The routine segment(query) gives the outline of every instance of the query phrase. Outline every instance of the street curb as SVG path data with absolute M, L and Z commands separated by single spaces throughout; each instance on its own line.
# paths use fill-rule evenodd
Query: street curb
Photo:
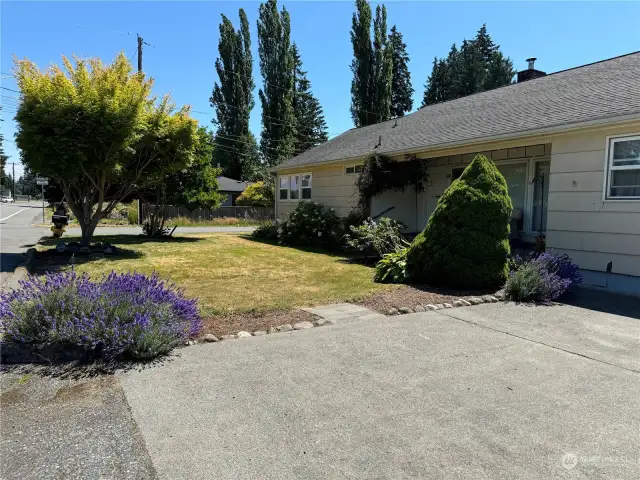
M 5 285 L 5 290 L 14 290 L 20 288 L 20 281 L 26 278 L 28 274 L 33 273 L 35 266 L 35 262 L 36 248 L 29 248 L 26 253 L 26 257 L 25 261 L 16 268 L 14 272 Z

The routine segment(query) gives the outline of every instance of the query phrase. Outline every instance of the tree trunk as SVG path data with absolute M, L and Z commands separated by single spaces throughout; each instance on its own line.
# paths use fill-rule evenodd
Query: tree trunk
M 92 219 L 88 224 L 84 222 L 80 223 L 81 229 L 81 246 L 90 246 L 90 243 L 95 231 L 97 224 L 99 220 Z

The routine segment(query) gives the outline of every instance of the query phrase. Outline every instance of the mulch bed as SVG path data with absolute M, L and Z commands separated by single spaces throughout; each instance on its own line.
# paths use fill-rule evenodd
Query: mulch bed
M 399 308 L 403 307 L 414 308 L 418 305 L 453 303 L 455 300 L 495 293 L 491 291 L 459 291 L 440 289 L 424 285 L 403 285 L 392 289 L 374 294 L 356 302 L 358 304 L 386 315 L 391 308 Z
M 312 322 L 319 317 L 302 310 L 298 310 L 284 311 L 278 311 L 233 313 L 205 318 L 203 321 L 203 329 L 201 335 L 211 333 L 217 336 L 232 334 L 236 334 L 240 331 L 245 331 L 252 332 L 258 330 L 268 330 L 269 327 L 276 327 L 287 323 L 292 325 L 298 322 L 305 321 Z

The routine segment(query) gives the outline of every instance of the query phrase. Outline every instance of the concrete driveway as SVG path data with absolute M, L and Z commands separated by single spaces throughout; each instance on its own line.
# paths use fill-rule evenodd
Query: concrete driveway
M 323 479 L 330 478 L 437 478 L 493 479 L 598 478 L 636 479 L 640 477 L 640 320 L 570 307 L 529 307 L 490 304 L 436 313 L 413 314 L 376 321 L 343 323 L 336 326 L 185 348 L 180 357 L 161 368 L 126 374 L 120 380 L 159 477 L 168 479 L 221 478 Z
M 123 478 L 202 479 L 248 479 L 438 478 L 445 479 L 640 478 L 640 310 L 636 299 L 612 297 L 602 305 L 629 303 L 615 314 L 566 305 L 551 307 L 527 307 L 510 304 L 490 304 L 369 321 L 354 320 L 331 326 L 185 348 L 161 366 L 118 374 L 115 383 L 89 379 L 94 388 L 108 388 L 111 394 L 98 397 L 123 404 L 101 408 L 106 414 L 87 416 L 87 396 L 63 396 L 64 402 L 53 402 L 45 408 L 20 409 L 3 404 L 2 478 L 65 478 L 46 468 L 53 455 L 45 449 L 54 447 L 56 462 L 70 478 L 94 478 L 120 472 Z M 63 415 L 79 415 L 78 420 L 64 419 L 65 434 L 47 443 L 44 422 L 62 422 Z M 31 432 L 22 414 L 41 426 Z M 36 442 L 43 446 L 45 454 L 29 446 Z M 109 423 L 111 412 L 121 412 L 113 424 Z M 99 429 L 104 430 L 104 439 L 94 438 Z M 3 394 L 15 400 L 14 389 Z M 76 384 L 65 380 L 66 390 Z M 37 380 L 26 380 L 24 389 Z

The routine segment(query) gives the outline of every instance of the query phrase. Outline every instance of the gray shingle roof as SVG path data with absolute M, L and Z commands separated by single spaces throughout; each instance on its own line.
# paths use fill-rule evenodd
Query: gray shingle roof
M 247 187 L 251 183 L 247 182 L 242 182 L 237 180 L 222 176 L 217 177 L 219 187 L 219 191 L 226 192 L 243 192 Z
M 514 136 L 536 130 L 636 114 L 640 114 L 640 51 L 627 55 L 555 73 L 536 79 L 426 107 L 404 117 L 392 120 L 369 126 L 350 130 L 279 165 L 277 169 L 334 161 L 368 155 L 372 153 L 396 153 L 419 148 L 434 148 L 441 145 L 470 143 L 494 136 Z M 381 136 L 381 147 L 374 148 Z

